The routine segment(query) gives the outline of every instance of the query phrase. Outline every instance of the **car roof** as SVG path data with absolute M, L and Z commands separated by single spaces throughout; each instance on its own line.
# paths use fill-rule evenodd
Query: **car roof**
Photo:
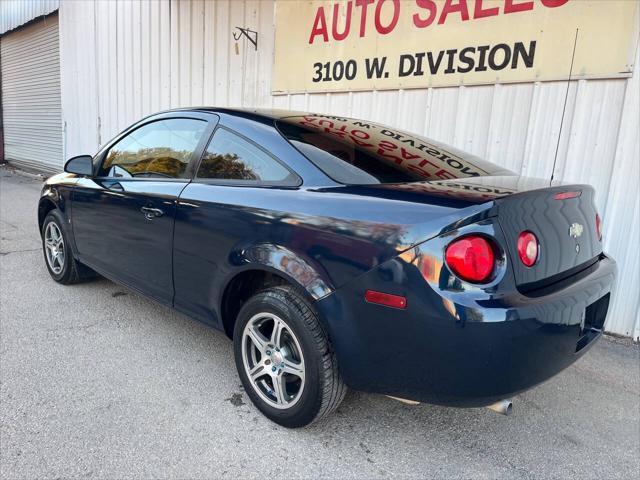
M 202 106 L 195 107 L 179 108 L 166 111 L 169 112 L 177 112 L 192 111 L 218 113 L 241 117 L 259 121 L 262 120 L 276 120 L 292 116 L 319 115 L 315 113 L 283 109 L 263 108 L 236 108 L 224 107 Z

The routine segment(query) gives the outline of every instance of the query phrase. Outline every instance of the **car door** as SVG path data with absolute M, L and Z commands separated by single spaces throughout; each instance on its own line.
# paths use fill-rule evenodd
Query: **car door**
M 289 231 L 278 216 L 272 218 L 268 204 L 278 204 L 281 211 L 289 208 L 294 200 L 293 189 L 301 184 L 301 179 L 287 166 L 262 146 L 230 129 L 219 125 L 202 156 L 196 177 L 183 191 L 178 202 L 174 240 L 174 259 L 175 307 L 203 321 L 215 324 L 219 323 L 216 312 L 221 292 L 221 281 L 227 278 L 233 262 L 231 252 L 240 245 L 251 245 L 261 240 L 274 241 Z
M 80 261 L 108 276 L 167 304 L 173 302 L 172 253 L 173 232 L 177 198 L 192 177 L 193 160 L 199 157 L 217 121 L 217 116 L 190 112 L 178 112 L 151 118 L 132 127 L 101 152 L 97 158 L 97 176 L 90 178 L 81 178 L 75 188 L 72 200 L 72 220 L 75 245 Z

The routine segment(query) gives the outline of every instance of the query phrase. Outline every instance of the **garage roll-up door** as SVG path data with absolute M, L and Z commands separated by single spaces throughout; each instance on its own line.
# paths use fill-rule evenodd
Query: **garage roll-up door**
M 2 104 L 4 131 L 4 147 L 5 159 L 12 163 L 47 171 L 61 171 L 63 164 L 63 145 L 61 103 L 58 16 L 55 14 L 6 34 L 0 38 L 0 68 L 2 84 Z

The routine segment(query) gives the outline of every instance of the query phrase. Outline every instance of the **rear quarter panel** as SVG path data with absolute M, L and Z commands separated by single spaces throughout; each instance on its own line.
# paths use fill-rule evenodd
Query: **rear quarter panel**
M 313 299 L 322 298 L 341 286 L 417 243 L 438 233 L 448 223 L 486 210 L 486 205 L 473 205 L 461 210 L 458 205 L 416 203 L 398 198 L 385 198 L 379 195 L 355 193 L 346 188 L 317 189 L 226 186 L 192 182 L 182 193 L 178 203 L 174 240 L 175 307 L 219 327 L 221 295 L 230 279 L 240 272 L 249 268 L 276 271 L 305 289 Z

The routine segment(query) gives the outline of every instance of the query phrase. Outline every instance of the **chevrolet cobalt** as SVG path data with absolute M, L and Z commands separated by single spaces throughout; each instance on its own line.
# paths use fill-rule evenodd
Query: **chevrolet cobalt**
M 98 273 L 225 332 L 233 340 L 236 366 L 247 395 L 268 418 L 287 427 L 302 427 L 336 410 L 348 387 L 414 401 L 462 407 L 493 406 L 552 377 L 582 356 L 602 334 L 616 270 L 615 262 L 602 251 L 602 223 L 594 205 L 594 189 L 587 185 L 553 185 L 547 180 L 522 177 L 441 143 L 369 121 L 297 112 L 196 108 L 157 113 L 133 124 L 94 155 L 70 158 L 63 172 L 45 182 L 37 210 L 46 266 L 53 280 L 68 285 Z

